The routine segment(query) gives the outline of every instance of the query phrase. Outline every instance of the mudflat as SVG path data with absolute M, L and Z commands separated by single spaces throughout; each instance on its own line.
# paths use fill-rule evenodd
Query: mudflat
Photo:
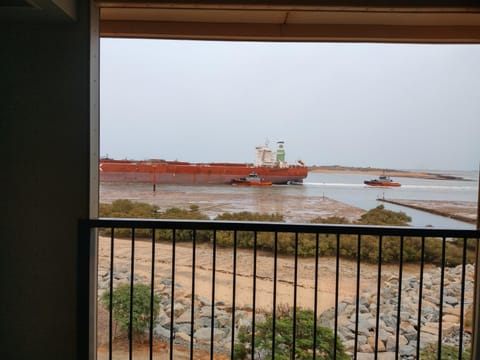
M 245 191 L 232 192 L 223 190 L 222 186 L 213 186 L 206 191 L 200 187 L 193 187 L 171 186 L 162 188 L 158 187 L 154 193 L 151 186 L 143 184 L 116 184 L 102 183 L 100 189 L 100 198 L 102 203 L 110 203 L 118 199 L 128 199 L 133 201 L 146 202 L 153 205 L 157 205 L 161 211 L 173 207 L 187 209 L 192 205 L 199 206 L 199 211 L 214 219 L 217 215 L 227 212 L 232 213 L 246 211 L 264 213 L 278 213 L 283 215 L 285 221 L 299 223 L 308 222 L 315 217 L 328 217 L 333 216 L 344 217 L 351 221 L 359 218 L 366 211 L 361 209 L 324 196 L 311 196 L 287 194 L 281 191 L 272 192 L 268 191 L 249 192 Z

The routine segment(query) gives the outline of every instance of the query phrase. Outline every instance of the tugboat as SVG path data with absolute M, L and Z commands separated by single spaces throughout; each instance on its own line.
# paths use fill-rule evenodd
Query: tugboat
M 385 175 L 382 175 L 378 177 L 379 178 L 364 181 L 364 184 L 369 186 L 386 187 L 400 187 L 401 185 L 400 183 L 396 182 L 393 181 L 390 177 Z
M 267 181 L 263 178 L 260 177 L 257 173 L 253 172 L 246 177 L 233 179 L 231 182 L 232 185 L 241 186 L 271 186 L 272 182 L 271 181 Z

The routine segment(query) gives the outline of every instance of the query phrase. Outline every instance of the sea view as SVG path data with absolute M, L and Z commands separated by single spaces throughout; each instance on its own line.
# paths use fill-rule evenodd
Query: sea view
M 350 212 L 339 207 L 343 204 L 364 210 L 368 210 L 382 204 L 388 209 L 405 212 L 412 218 L 411 225 L 468 229 L 474 228 L 473 224 L 397 205 L 385 203 L 377 200 L 379 198 L 403 200 L 424 200 L 477 202 L 478 171 L 438 171 L 442 174 L 457 176 L 466 180 L 436 180 L 398 177 L 394 179 L 403 185 L 398 188 L 375 188 L 364 185 L 363 181 L 371 178 L 369 174 L 322 173 L 310 172 L 302 185 L 276 185 L 269 187 L 244 187 L 240 188 L 228 185 L 198 186 L 157 185 L 155 193 L 151 184 L 128 184 L 102 183 L 100 189 L 100 202 L 108 202 L 123 198 L 157 205 L 161 208 L 174 207 L 186 208 L 193 204 L 197 205 L 212 218 L 223 212 L 253 211 L 257 212 L 278 213 L 286 215 L 287 221 L 298 222 L 306 222 L 311 218 L 319 216 L 330 216 L 324 210 L 326 202 L 331 199 L 337 201 L 326 205 L 340 217 L 344 211 L 348 218 Z M 361 213 L 351 213 L 352 217 Z
M 378 198 L 395 199 L 453 201 L 461 201 L 476 202 L 478 189 L 478 171 L 438 171 L 438 173 L 460 177 L 466 180 L 436 180 L 413 178 L 394 178 L 403 185 L 398 188 L 376 188 L 365 186 L 362 182 L 367 179 L 365 175 L 353 174 L 336 174 L 310 173 L 304 183 L 304 188 L 312 194 L 320 191 L 326 196 L 342 202 L 368 210 L 382 204 L 388 209 L 405 212 L 412 218 L 411 226 L 424 226 L 462 228 L 474 228 L 473 224 L 467 223 L 417 210 L 377 201 Z
M 136 283 L 150 284 L 152 264 L 155 270 L 155 290 L 159 294 L 160 314 L 153 333 L 159 355 L 172 348 L 176 359 L 188 358 L 188 351 L 195 351 L 193 358 L 207 357 L 208 349 L 227 358 L 231 347 L 231 334 L 253 323 L 262 324 L 275 307 L 278 311 L 294 306 L 305 311 L 317 311 L 318 321 L 327 328 L 334 329 L 334 309 L 338 310 L 339 337 L 350 355 L 355 351 L 355 340 L 360 345 L 356 353 L 373 357 L 373 353 L 386 354 L 392 359 L 398 347 L 402 359 L 411 359 L 417 348 L 423 351 L 427 344 L 435 344 L 438 338 L 438 326 L 442 327 L 445 343 L 454 344 L 463 341 L 465 348 L 470 345 L 470 335 L 463 331 L 464 340 L 459 340 L 458 332 L 450 331 L 459 327 L 459 311 L 466 315 L 473 298 L 473 267 L 469 262 L 464 269 L 449 257 L 445 271 L 445 287 L 441 286 L 441 268 L 432 260 L 442 247 L 442 239 L 429 239 L 423 257 L 429 259 L 425 264 L 405 258 L 416 254 L 421 237 L 403 241 L 405 256 L 400 267 L 394 255 L 396 247 L 391 244 L 405 237 L 384 238 L 384 262 L 380 266 L 366 258 L 358 264 L 348 251 L 352 234 L 341 232 L 341 256 L 293 256 L 283 253 L 276 256 L 264 246 L 254 250 L 244 246 L 232 247 L 223 242 L 228 236 L 221 231 L 217 232 L 216 242 L 204 241 L 199 230 L 195 242 L 185 241 L 181 232 L 156 229 L 155 258 L 152 254 L 152 244 L 147 238 L 132 242 L 129 234 L 123 237 L 121 228 L 116 228 L 114 241 L 106 232 L 99 237 L 98 293 L 108 293 L 113 265 L 113 286 L 129 285 L 129 269 L 134 266 Z M 172 206 L 188 210 L 193 205 L 212 219 L 224 212 L 253 212 L 282 214 L 286 222 L 307 222 L 316 217 L 342 216 L 350 220 L 357 218 L 366 211 L 380 205 L 392 210 L 406 212 L 412 219 L 411 226 L 459 229 L 473 229 L 473 224 L 383 202 L 376 199 L 439 201 L 447 205 L 455 202 L 476 203 L 478 187 L 477 173 L 441 171 L 441 174 L 460 177 L 465 180 L 434 180 L 419 178 L 393 177 L 402 186 L 397 188 L 375 188 L 364 185 L 363 181 L 377 176 L 369 174 L 310 172 L 302 185 L 245 186 L 219 185 L 201 186 L 157 185 L 154 192 L 152 184 L 102 182 L 100 188 L 100 201 L 105 204 L 121 198 L 156 205 L 161 213 Z M 100 359 L 108 359 L 109 326 L 106 302 L 100 301 L 97 329 Z M 378 306 L 382 309 L 378 325 L 372 325 L 356 335 L 352 332 L 355 316 L 353 301 L 358 296 L 362 317 L 374 322 Z M 437 298 L 441 289 L 449 294 L 440 326 L 435 303 L 428 307 L 429 299 Z M 395 320 L 387 324 L 387 319 L 396 319 L 400 292 L 402 305 L 402 316 L 414 325 L 397 329 Z M 116 356 L 126 356 L 123 337 L 115 335 L 112 350 Z M 378 248 L 371 236 L 361 236 L 363 246 L 375 252 Z M 423 296 L 421 333 L 418 337 L 418 296 Z M 328 235 L 320 234 L 321 254 L 328 250 Z M 462 270 L 466 273 L 465 294 L 459 294 Z M 261 239 L 274 238 L 272 233 L 262 231 L 254 233 Z M 378 350 L 375 344 L 375 327 L 386 340 L 378 340 Z M 135 354 L 147 357 L 147 352 L 135 344 Z M 454 254 L 455 246 L 448 243 L 447 256 Z M 395 335 L 406 340 L 398 346 L 394 344 Z M 168 241 L 170 234 L 178 234 L 177 242 Z M 398 291 L 398 276 L 402 276 L 402 292 Z M 301 238 L 300 245 L 307 246 L 308 238 Z M 461 297 L 466 305 L 464 310 L 459 309 Z M 243 317 L 232 325 L 232 318 Z M 235 317 L 228 314 L 234 307 Z M 192 320 L 195 325 L 194 332 L 190 326 Z M 420 270 L 425 280 L 419 280 Z M 140 228 L 136 238 L 141 239 Z M 285 234 L 279 234 L 279 242 Z M 215 311 L 215 320 L 210 314 Z

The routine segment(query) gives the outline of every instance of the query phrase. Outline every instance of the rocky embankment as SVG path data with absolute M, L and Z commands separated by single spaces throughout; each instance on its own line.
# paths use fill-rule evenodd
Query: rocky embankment
M 446 268 L 444 283 L 443 312 L 439 312 L 440 304 L 441 270 L 437 268 L 424 274 L 422 296 L 422 303 L 420 323 L 420 348 L 424 348 L 429 343 L 437 343 L 440 319 L 442 315 L 442 343 L 458 346 L 460 329 L 460 312 L 462 267 Z M 415 359 L 416 353 L 418 333 L 418 315 L 419 281 L 417 277 L 411 276 L 402 280 L 400 318 L 399 353 L 402 359 Z M 383 285 L 380 297 L 380 309 L 377 351 L 382 354 L 383 359 L 395 359 L 398 299 L 399 278 L 395 275 L 390 277 Z M 359 299 L 359 306 L 357 342 L 358 351 L 363 354 L 362 359 L 372 358 L 375 347 L 377 303 L 377 295 L 373 292 L 364 292 Z M 355 322 L 356 318 L 355 301 L 343 300 L 338 307 L 338 333 L 348 351 L 352 354 L 355 344 Z M 465 312 L 470 308 L 473 302 L 473 287 L 474 269 L 473 265 L 466 265 L 465 295 Z M 332 328 L 334 324 L 334 309 L 330 308 L 320 316 L 320 324 Z M 470 345 L 470 334 L 464 332 L 463 342 L 465 347 Z
M 424 273 L 420 327 L 420 347 L 424 348 L 428 344 L 437 344 L 440 315 L 442 319 L 442 343 L 459 346 L 462 266 L 452 268 L 446 268 L 444 283 L 443 313 L 439 311 L 441 272 L 439 268 Z M 355 299 L 343 299 L 338 306 L 338 333 L 348 353 L 353 354 L 356 337 L 358 358 L 365 360 L 374 358 L 376 330 L 377 296 L 375 291 L 364 291 L 359 299 L 358 332 L 355 338 L 355 326 L 356 314 Z M 172 307 L 171 300 L 171 279 L 165 277 L 155 289 L 160 298 L 160 311 L 153 334 L 161 340 L 168 341 L 173 329 L 174 343 L 188 347 L 191 342 L 192 296 L 188 290 L 179 285 L 175 285 L 175 300 L 173 306 L 173 328 L 171 322 Z M 196 349 L 209 349 L 212 332 L 212 311 L 214 312 L 213 327 L 214 349 L 220 353 L 230 353 L 232 330 L 232 306 L 219 301 L 212 306 L 211 299 L 196 295 L 194 299 L 193 315 L 194 321 L 193 342 Z M 399 279 L 397 274 L 391 275 L 383 284 L 380 295 L 380 314 L 378 324 L 378 340 L 377 347 L 379 359 L 395 359 Z M 418 313 L 419 281 L 417 276 L 403 277 L 402 284 L 400 319 L 399 352 L 402 359 L 415 359 L 418 334 Z M 252 311 L 251 307 L 235 308 L 235 335 L 241 330 L 251 330 Z M 465 313 L 473 304 L 473 289 L 474 267 L 467 264 L 465 287 Z M 322 313 L 319 319 L 320 324 L 333 329 L 335 309 L 331 308 Z M 100 271 L 98 279 L 100 293 L 109 288 L 110 272 Z M 115 285 L 129 282 L 129 272 L 124 268 L 114 272 Z M 465 348 L 470 345 L 470 333 L 464 332 L 463 340 Z M 264 321 L 265 315 L 256 313 L 256 322 Z M 136 276 L 135 281 L 148 283 L 148 279 L 144 279 Z
M 230 352 L 232 327 L 232 306 L 218 300 L 213 306 L 211 300 L 199 295 L 195 295 L 193 312 L 194 316 L 194 324 L 193 341 L 195 349 L 203 350 L 209 349 L 212 332 L 212 310 L 214 314 L 213 324 L 214 352 L 225 353 Z M 191 321 L 192 317 L 191 292 L 187 292 L 181 285 L 176 284 L 174 290 L 173 317 L 173 335 L 175 344 L 189 347 L 191 343 Z M 171 297 L 172 279 L 167 277 L 161 280 L 155 291 L 160 299 L 160 309 L 153 332 L 155 337 L 164 341 L 169 341 L 172 329 L 171 322 L 172 306 Z M 251 319 L 252 307 L 235 308 L 235 331 L 237 335 L 239 330 L 249 330 L 251 326 Z M 130 280 L 128 268 L 121 268 L 114 272 L 114 282 L 116 286 L 123 284 L 129 284 Z M 100 270 L 98 280 L 99 294 L 108 289 L 110 279 L 109 272 Z M 135 276 L 135 282 L 149 283 L 147 279 L 140 276 Z M 261 321 L 265 317 L 257 314 L 257 320 Z

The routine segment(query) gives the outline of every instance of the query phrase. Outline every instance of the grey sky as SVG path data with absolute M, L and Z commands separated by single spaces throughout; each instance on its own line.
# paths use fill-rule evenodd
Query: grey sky
M 301 158 L 307 165 L 339 165 L 413 169 L 477 169 L 480 159 L 480 45 L 412 45 L 378 44 L 288 43 L 208 42 L 157 40 L 101 39 L 101 155 L 121 159 L 125 158 L 140 159 L 154 158 L 196 162 L 254 162 L 254 146 L 263 144 L 267 138 L 273 148 L 277 140 L 285 140 L 286 156 L 289 163 Z

